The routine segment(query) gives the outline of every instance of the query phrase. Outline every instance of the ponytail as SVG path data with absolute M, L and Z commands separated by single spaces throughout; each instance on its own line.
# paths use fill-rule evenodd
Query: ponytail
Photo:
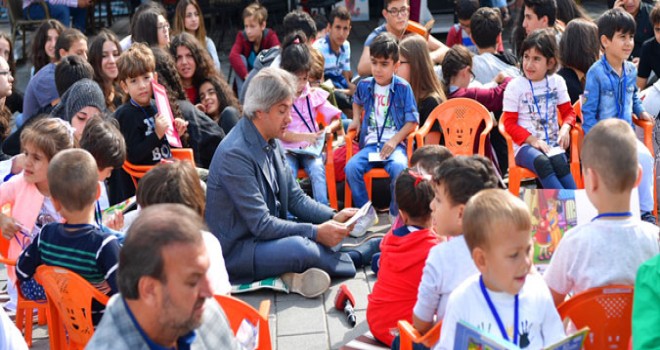
M 307 39 L 306 35 L 301 31 L 295 31 L 285 37 L 282 44 L 281 62 L 280 67 L 289 72 L 295 74 L 302 72 L 308 72 L 311 70 L 312 58 L 309 47 L 306 45 Z

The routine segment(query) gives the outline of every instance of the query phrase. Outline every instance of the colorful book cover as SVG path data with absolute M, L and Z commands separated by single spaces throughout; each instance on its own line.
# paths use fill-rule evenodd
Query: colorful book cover
M 590 222 L 599 213 L 589 200 L 585 190 L 530 189 L 524 189 L 521 197 L 528 207 L 532 217 L 532 227 L 531 234 L 533 242 L 533 261 L 542 273 L 549 262 L 561 239 L 568 230 L 578 225 Z M 631 213 L 639 213 L 639 198 L 636 188 L 631 192 Z
M 459 321 L 456 326 L 454 346 L 453 350 L 519 350 L 520 348 L 514 344 L 497 336 L 490 334 L 464 321 Z M 546 350 L 580 350 L 590 330 L 587 326 L 573 334 L 566 337 L 559 341 L 544 348 Z

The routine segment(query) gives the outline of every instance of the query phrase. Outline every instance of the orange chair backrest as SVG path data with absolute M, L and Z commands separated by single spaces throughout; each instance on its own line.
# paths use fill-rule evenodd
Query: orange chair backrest
M 214 297 L 220 305 L 225 313 L 232 331 L 236 333 L 244 319 L 246 319 L 255 326 L 259 325 L 259 341 L 257 349 L 264 350 L 272 349 L 268 318 L 268 310 L 270 307 L 270 300 L 263 301 L 259 311 L 243 301 L 234 297 L 222 295 L 214 295 Z
M 478 141 L 477 153 L 481 155 L 485 155 L 485 142 L 487 137 L 493 126 L 492 117 L 486 108 L 478 102 L 472 99 L 464 98 L 455 98 L 444 102 L 434 109 L 429 116 L 427 122 L 437 119 L 440 124 L 445 142 L 445 146 L 455 155 L 472 155 L 475 151 L 475 145 Z M 483 130 L 479 135 L 478 132 L 483 124 Z
M 92 300 L 95 299 L 105 306 L 110 298 L 99 291 L 79 275 L 71 271 L 61 267 L 43 265 L 38 267 L 35 276 L 36 281 L 43 286 L 47 296 L 50 317 L 58 316 L 67 332 L 70 348 L 84 348 L 93 335 L 94 331 L 92 320 Z
M 406 28 L 406 32 L 414 33 L 420 35 L 426 39 L 428 39 L 429 35 L 429 32 L 427 28 L 421 24 L 417 22 L 410 20 L 409 20 Z
M 631 322 L 634 286 L 613 285 L 590 289 L 574 296 L 560 305 L 558 311 L 562 320 L 570 319 L 578 330 L 588 325 L 590 332 L 584 344 L 584 349 L 623 349 L 627 348 L 631 334 Z

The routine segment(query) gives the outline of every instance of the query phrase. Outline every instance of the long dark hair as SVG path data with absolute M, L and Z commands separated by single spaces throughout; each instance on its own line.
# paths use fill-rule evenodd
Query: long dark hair
M 553 74 L 558 69 L 558 51 L 556 39 L 550 29 L 537 29 L 525 38 L 521 46 L 519 59 L 521 63 L 524 53 L 531 49 L 537 50 L 540 54 L 546 58 L 548 62 L 548 66 L 550 66 L 550 59 L 554 60 L 554 66 L 548 69 L 547 75 Z M 520 70 L 524 77 L 523 65 L 522 63 Z
M 54 19 L 49 19 L 42 23 L 42 24 L 37 30 L 34 35 L 31 48 L 31 55 L 30 55 L 34 69 L 35 74 L 44 66 L 51 62 L 51 58 L 46 53 L 44 48 L 48 38 L 48 31 L 51 29 L 55 29 L 60 34 L 64 31 L 65 27 L 58 21 Z
M 195 62 L 195 71 L 192 78 L 193 85 L 197 90 L 204 78 L 215 74 L 222 76 L 220 72 L 218 72 L 206 48 L 201 45 L 194 36 L 186 32 L 183 32 L 173 37 L 170 46 L 170 52 L 174 58 L 176 55 L 176 51 L 178 46 L 184 46 L 189 49 Z
M 280 66 L 283 69 L 294 74 L 310 72 L 311 68 L 312 59 L 309 48 L 306 44 L 307 38 L 305 34 L 301 31 L 294 31 L 286 36 L 283 41 L 281 47 L 281 56 L 282 58 Z
M 158 17 L 162 14 L 155 9 L 151 8 L 139 14 L 134 20 L 131 34 L 132 42 L 140 42 L 145 43 L 149 46 L 158 46 Z
M 117 38 L 113 32 L 107 29 L 102 29 L 90 44 L 88 56 L 88 60 L 94 70 L 94 79 L 102 89 L 105 97 L 106 106 L 109 110 L 114 111 L 115 107 L 114 101 L 110 97 L 114 92 L 115 98 L 119 97 L 122 98 L 123 96 L 122 90 L 118 88 L 117 81 L 110 82 L 106 82 L 102 74 L 103 46 L 107 40 L 114 43 L 119 54 L 122 52 L 121 47 Z
M 227 107 L 233 107 L 240 111 L 243 110 L 231 87 L 227 83 L 225 79 L 218 75 L 212 75 L 207 77 L 206 77 L 201 81 L 200 86 L 205 83 L 210 83 L 214 87 L 218 101 L 218 113 L 220 113 Z

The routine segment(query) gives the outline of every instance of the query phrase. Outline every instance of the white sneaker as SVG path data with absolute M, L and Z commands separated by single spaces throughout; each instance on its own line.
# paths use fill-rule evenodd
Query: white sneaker
M 297 293 L 307 298 L 314 298 L 324 293 L 330 287 L 330 276 L 324 271 L 318 268 L 311 268 L 301 273 L 286 273 L 280 276 L 289 289 L 289 292 Z

